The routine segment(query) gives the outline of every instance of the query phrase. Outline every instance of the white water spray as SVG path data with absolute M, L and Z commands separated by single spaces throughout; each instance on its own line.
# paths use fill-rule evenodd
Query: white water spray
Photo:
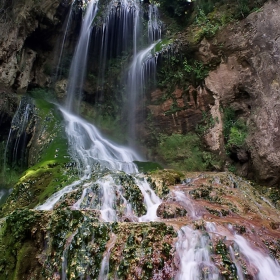
M 87 10 L 82 25 L 80 36 L 71 65 L 70 70 L 67 87 L 67 95 L 66 106 L 68 110 L 78 109 L 80 100 L 81 99 L 82 89 L 85 77 L 87 62 L 89 44 L 90 40 L 91 30 L 92 23 L 96 15 L 98 8 L 98 2 L 93 0 L 88 3 Z M 74 103 L 76 99 L 77 101 L 74 109 Z M 74 98 L 77 97 L 77 99 Z
M 210 255 L 208 249 L 209 244 L 207 236 L 203 236 L 199 231 L 195 231 L 185 225 L 178 233 L 178 241 L 176 245 L 176 251 L 180 262 L 179 267 L 179 271 L 176 276 L 174 280 L 195 280 L 200 279 L 215 280 L 219 280 L 219 275 L 218 270 L 215 266 L 211 260 Z

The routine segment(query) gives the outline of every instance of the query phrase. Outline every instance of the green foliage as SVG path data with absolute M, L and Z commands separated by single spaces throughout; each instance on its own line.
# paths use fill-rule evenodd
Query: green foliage
M 208 67 L 204 65 L 201 61 L 194 60 L 189 62 L 186 60 L 183 61 L 184 71 L 192 76 L 192 80 L 196 81 L 196 83 L 198 83 L 204 80 L 208 75 L 209 71 Z
M 224 132 L 224 136 L 226 143 L 226 147 L 229 151 L 232 147 L 237 147 L 239 148 L 244 147 L 248 133 L 248 128 L 243 119 L 237 119 L 237 118 L 233 109 L 229 107 L 223 110 L 223 120 L 224 124 L 223 126 Z
M 221 22 L 212 20 L 210 20 L 210 18 L 206 16 L 205 12 L 203 10 L 199 9 L 196 17 L 195 24 L 199 29 L 196 33 L 195 38 L 198 41 L 202 39 L 204 37 L 209 38 L 215 35 L 221 25 Z
M 206 112 L 207 111 L 203 111 L 202 114 L 202 119 L 200 123 L 196 127 L 196 131 L 198 134 L 199 135 L 204 135 L 208 130 L 209 129 L 214 127 L 216 122 L 218 123 L 218 119 L 214 119 L 211 114 Z
M 238 147 L 240 148 L 244 146 L 248 133 L 248 129 L 244 121 L 240 119 L 235 122 L 235 124 L 231 127 L 230 131 L 229 138 L 227 142 L 227 147 L 234 147 L 232 146 Z
M 218 0 L 196 0 L 195 3 L 195 9 L 197 10 L 201 10 L 206 14 L 207 14 L 213 11 L 215 7 L 215 6 L 221 4 L 219 3 L 224 1 Z
M 55 96 L 53 92 L 48 88 L 34 88 L 28 92 L 28 95 L 36 100 L 38 100 L 38 104 L 41 105 L 40 109 L 44 110 L 44 114 L 45 112 L 46 114 L 50 107 L 53 107 L 53 104 L 46 104 L 49 103 L 45 100 L 54 100 L 55 98 Z
M 225 6 L 229 9 L 231 9 L 231 13 L 234 18 L 244 18 L 250 13 L 261 7 L 267 0 L 239 0 L 232 2 L 234 1 L 228 0 L 197 0 L 195 1 L 194 2 L 196 11 L 201 10 L 207 15 L 208 14 L 219 9 L 223 6 Z
M 183 87 L 181 88 L 188 87 L 189 84 L 198 85 L 206 78 L 209 72 L 209 67 L 198 60 L 192 59 L 183 58 L 177 55 L 178 56 L 173 56 L 168 59 L 164 59 L 161 63 L 159 70 L 157 72 L 157 79 L 159 87 L 165 89 L 167 96 L 163 99 L 169 98 L 171 93 L 175 90 L 176 86 Z
M 187 2 L 189 1 L 183 0 L 160 0 L 156 1 L 152 1 L 159 4 L 161 9 L 165 11 L 170 15 L 168 16 L 179 18 L 179 19 L 183 17 L 187 12 L 189 9 L 190 11 L 190 3 Z
M 203 151 L 199 137 L 195 134 L 189 133 L 185 135 L 177 134 L 173 134 L 169 136 L 161 134 L 159 140 L 159 145 L 157 151 L 160 157 L 171 167 L 175 169 L 181 170 L 192 171 L 199 171 L 208 170 L 219 164 L 213 155 L 207 152 Z
M 143 173 L 152 172 L 154 171 L 163 169 L 161 165 L 157 163 L 153 162 L 145 162 L 139 161 L 135 161 L 133 162 L 137 165 L 139 172 Z
M 223 109 L 223 131 L 224 137 L 227 141 L 228 139 L 230 134 L 230 130 L 233 125 L 234 125 L 235 121 L 235 113 L 233 109 L 229 107 Z

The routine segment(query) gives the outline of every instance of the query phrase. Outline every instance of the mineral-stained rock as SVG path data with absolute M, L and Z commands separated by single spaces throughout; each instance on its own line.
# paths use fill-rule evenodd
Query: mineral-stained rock
M 182 89 L 178 88 L 172 93 L 172 97 L 162 102 L 161 99 L 163 96 L 163 92 L 157 90 L 151 94 L 152 96 L 152 104 L 148 106 L 149 113 L 153 119 L 153 123 L 154 127 L 162 132 L 170 134 L 173 133 L 184 133 L 195 130 L 197 124 L 201 121 L 202 117 L 202 112 L 206 110 L 210 104 L 214 101 L 211 94 L 201 86 L 196 89 L 193 87 L 189 87 L 188 91 L 184 92 Z
M 211 47 L 203 48 L 199 53 L 205 57 L 210 57 L 219 53 L 223 59 L 221 63 L 216 70 L 210 72 L 205 81 L 206 86 L 214 95 L 215 99 L 219 101 L 218 108 L 225 108 L 229 106 L 235 111 L 237 115 L 245 118 L 249 129 L 249 135 L 247 138 L 247 152 L 238 153 L 237 156 L 241 163 L 247 161 L 245 154 L 250 155 L 250 164 L 249 169 L 254 172 L 254 179 L 273 185 L 280 183 L 280 156 L 279 152 L 280 126 L 279 118 L 280 114 L 280 102 L 279 98 L 280 90 L 280 74 L 279 70 L 280 60 L 279 56 L 280 42 L 278 32 L 280 21 L 279 15 L 280 11 L 280 4 L 276 1 L 269 1 L 264 6 L 262 10 L 251 14 L 241 22 L 231 25 L 215 37 L 215 43 Z M 221 139 L 216 141 L 206 141 L 212 148 L 217 147 L 217 143 L 222 141 L 223 131 L 217 130 L 212 132 L 212 138 Z M 206 46 L 204 40 L 200 47 Z M 204 52 L 208 52 L 207 56 Z
M 187 213 L 183 206 L 179 205 L 180 204 L 165 202 L 167 203 L 163 203 L 158 207 L 157 211 L 157 215 L 162 218 L 165 219 L 175 218 L 185 216 Z

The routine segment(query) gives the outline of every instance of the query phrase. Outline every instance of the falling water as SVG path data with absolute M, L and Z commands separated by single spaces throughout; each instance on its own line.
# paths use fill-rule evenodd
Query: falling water
M 107 248 L 105 252 L 104 253 L 103 259 L 102 259 L 100 271 L 99 275 L 98 280 L 106 280 L 108 279 L 109 269 L 109 263 L 110 253 L 115 244 L 117 238 L 115 234 L 111 234 L 111 237 L 108 243 L 107 244 Z
M 138 42 L 137 39 L 138 29 L 138 25 L 134 24 L 134 48 L 133 59 L 128 72 L 127 90 L 129 111 L 129 129 L 128 129 L 130 141 L 130 145 L 133 146 L 136 139 L 137 110 L 138 109 L 142 109 L 144 96 L 145 88 L 149 84 L 150 80 L 155 74 L 157 61 L 156 56 L 152 52 L 161 37 L 161 25 L 159 19 L 158 9 L 156 5 L 149 5 L 149 9 L 148 32 L 148 36 L 150 45 L 144 49 L 139 51 L 137 49 Z M 139 17 L 136 17 L 135 22 L 139 21 Z
M 156 66 L 156 62 L 155 58 L 151 54 L 151 50 L 155 47 L 156 43 L 152 43 L 149 47 L 139 52 L 134 58 L 129 69 L 128 76 L 127 88 L 127 92 L 129 97 L 129 135 L 132 141 L 136 138 L 135 132 L 136 122 L 136 116 L 137 108 L 142 101 L 144 96 L 144 87 L 147 81 L 147 77 L 149 77 L 155 72 Z
M 61 72 L 62 63 L 61 63 L 63 55 L 65 45 L 66 41 L 69 31 L 72 19 L 73 7 L 74 1 L 73 1 L 69 10 L 66 21 L 66 24 L 64 28 L 65 31 L 64 32 L 60 48 L 60 50 L 57 65 L 54 80 L 55 82 L 60 78 Z
M 144 222 L 155 221 L 158 219 L 157 216 L 157 209 L 160 204 L 161 204 L 161 200 L 160 199 L 151 188 L 149 184 L 145 178 L 140 178 L 142 179 L 136 179 L 136 183 L 139 187 L 144 197 L 144 202 L 146 206 L 147 210 L 147 213 L 143 216 L 139 218 L 139 221 Z
M 184 279 L 193 280 L 201 279 L 218 280 L 219 276 L 218 270 L 215 266 L 211 260 L 210 255 L 208 249 L 209 243 L 209 239 L 206 235 L 202 235 L 199 231 L 194 230 L 189 227 L 185 226 L 178 232 L 178 241 L 176 245 L 176 251 L 178 255 L 180 263 L 179 264 L 179 271 L 176 276 L 175 280 L 186 280 Z
M 161 39 L 161 32 L 162 24 L 159 18 L 159 14 L 158 7 L 155 5 L 149 5 L 149 14 L 148 29 L 148 33 L 149 41 L 152 42 Z
M 234 237 L 234 240 L 239 247 L 240 252 L 245 256 L 251 266 L 252 264 L 257 271 L 256 276 L 257 280 L 263 280 L 280 279 L 280 265 L 273 260 L 273 259 L 257 250 L 253 249 L 250 245 L 246 240 L 246 239 L 241 236 L 236 234 Z
M 71 112 L 73 109 L 76 93 L 81 94 L 86 71 L 88 50 L 93 21 L 97 12 L 97 1 L 90 1 L 83 22 L 80 36 L 70 70 L 69 82 L 67 88 L 67 109 L 60 108 L 65 121 L 65 128 L 68 139 L 71 155 L 80 174 L 80 179 L 54 194 L 42 205 L 37 207 L 38 210 L 51 210 L 64 198 L 70 193 L 77 191 L 77 196 L 70 207 L 74 210 L 91 210 L 99 215 L 99 221 L 106 222 L 113 222 L 128 221 L 143 222 L 158 221 L 157 212 L 158 207 L 162 202 L 153 190 L 147 181 L 138 171 L 133 161 L 141 160 L 139 156 L 131 149 L 117 145 L 105 139 L 94 126 Z M 150 5 L 149 10 L 148 35 L 150 46 L 139 50 L 140 9 L 136 1 L 120 0 L 109 3 L 104 21 L 99 27 L 97 22 L 93 38 L 101 37 L 96 44 L 100 46 L 100 82 L 101 88 L 104 81 L 105 65 L 108 58 L 115 57 L 123 51 L 131 48 L 132 62 L 128 70 L 128 78 L 126 87 L 129 101 L 129 128 L 130 138 L 135 140 L 135 128 L 137 121 L 135 114 L 144 94 L 144 88 L 147 84 L 148 79 L 156 70 L 156 57 L 151 54 L 161 36 L 161 27 L 157 7 Z M 178 272 L 174 279 L 178 280 L 189 280 L 204 279 L 211 280 L 224 279 L 211 258 L 210 245 L 211 235 L 220 234 L 213 223 L 208 223 L 205 230 L 194 229 L 184 225 L 178 232 L 178 240 L 176 244 L 176 254 L 178 262 Z M 238 235 L 231 236 L 240 251 L 252 265 L 258 269 L 257 280 L 280 279 L 279 265 L 270 258 L 252 248 L 244 238 Z M 184 192 L 176 190 L 172 193 L 174 200 L 187 209 L 189 217 L 196 221 L 201 217 L 197 214 L 194 206 Z M 112 235 L 102 259 L 98 280 L 108 279 L 110 253 L 116 242 L 116 236 Z M 145 205 L 144 210 L 138 212 L 131 196 L 126 196 L 126 187 L 122 180 L 125 176 L 130 182 L 128 187 L 136 191 L 137 201 Z M 63 254 L 62 279 L 66 279 L 68 243 Z M 243 274 L 237 264 L 237 273 L 242 280 Z
M 94 27 L 94 46 L 95 50 L 99 55 L 98 87 L 98 91 L 102 93 L 103 92 L 105 72 L 109 59 L 118 57 L 124 53 L 129 51 L 131 47 L 130 43 L 133 39 L 133 52 L 136 53 L 138 33 L 139 33 L 139 6 L 136 1 L 118 0 L 112 0 L 107 7 L 101 24 L 97 21 Z
M 72 114 L 61 108 L 66 124 L 66 131 L 70 147 L 70 151 L 74 159 L 76 159 L 78 168 L 86 177 L 90 175 L 92 171 L 92 167 L 97 162 L 102 166 L 106 167 L 111 170 L 121 170 L 127 173 L 134 173 L 138 171 L 133 161 L 140 160 L 139 156 L 131 149 L 117 145 L 103 138 L 99 131 L 92 125 L 81 118 Z
M 28 98 L 22 98 L 15 114 L 12 120 L 8 138 L 5 149 L 4 154 L 4 162 L 3 167 L 4 165 L 4 171 L 7 165 L 7 158 L 9 157 L 11 163 L 18 163 L 19 158 L 21 168 L 25 159 L 25 150 L 27 143 L 27 130 L 29 123 L 33 110 L 33 106 Z
M 82 24 L 80 36 L 71 65 L 68 79 L 67 90 L 66 108 L 69 110 L 77 109 L 79 107 L 79 103 L 81 99 L 83 85 L 85 77 L 86 70 L 87 64 L 88 50 L 90 39 L 91 32 L 92 28 L 92 23 L 96 15 L 98 7 L 98 3 L 92 0 L 88 4 L 86 13 Z M 77 101 L 74 109 L 74 104 L 75 100 Z

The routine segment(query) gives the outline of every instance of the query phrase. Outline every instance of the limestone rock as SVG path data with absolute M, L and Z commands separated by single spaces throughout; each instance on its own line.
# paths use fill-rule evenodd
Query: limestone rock
M 245 119 L 249 129 L 249 134 L 247 141 L 248 150 L 244 153 L 239 152 L 237 156 L 241 162 L 247 161 L 248 154 L 250 157 L 250 168 L 253 173 L 252 177 L 260 182 L 274 185 L 280 182 L 280 106 L 280 58 L 279 54 L 280 46 L 280 40 L 278 35 L 280 23 L 280 3 L 276 1 L 270 1 L 266 3 L 261 11 L 251 14 L 245 19 L 239 23 L 231 25 L 220 33 L 215 39 L 217 45 L 223 46 L 222 50 L 217 48 L 213 45 L 207 49 L 204 41 L 201 45 L 201 56 L 207 57 L 211 57 L 221 52 L 223 60 L 216 70 L 210 72 L 205 81 L 206 88 L 213 93 L 217 104 L 217 108 L 225 108 L 230 106 L 238 116 L 242 116 Z M 207 144 L 214 149 L 218 148 L 218 143 L 221 141 L 222 135 L 220 128 L 208 135 Z
M 65 79 L 61 80 L 60 80 L 56 82 L 55 87 L 55 91 L 56 95 L 59 99 L 63 99 L 66 95 L 67 80 Z
M 50 1 L 52 0 L 40 1 L 34 1 L 28 0 L 26 1 L 11 1 L 6 5 L 5 14 L 6 20 L 0 21 L 0 30 L 3 30 L 0 35 L 0 84 L 17 89 L 19 93 L 25 92 L 29 84 L 32 80 L 36 81 L 36 68 L 40 68 L 42 66 L 42 62 L 38 57 L 36 43 L 38 47 L 41 44 L 47 44 L 47 41 L 50 41 L 50 33 L 53 27 L 59 23 L 59 20 L 57 16 L 57 10 L 60 4 L 60 0 Z M 37 35 L 45 30 L 48 30 L 41 39 L 36 38 Z M 35 61 L 39 62 L 36 65 Z
M 213 103 L 213 99 L 211 95 L 205 88 L 199 87 L 197 89 L 191 86 L 190 86 L 188 90 L 184 91 L 180 88 L 176 88 L 172 94 L 172 98 L 167 99 L 163 102 L 159 102 L 164 95 L 165 94 L 158 89 L 150 95 L 153 97 L 151 99 L 153 104 L 149 105 L 148 108 L 149 112 L 154 120 L 154 126 L 162 132 L 170 134 L 173 133 L 185 133 L 194 130 L 197 124 L 201 121 L 202 117 L 202 111 L 204 111 L 208 108 L 209 104 Z

